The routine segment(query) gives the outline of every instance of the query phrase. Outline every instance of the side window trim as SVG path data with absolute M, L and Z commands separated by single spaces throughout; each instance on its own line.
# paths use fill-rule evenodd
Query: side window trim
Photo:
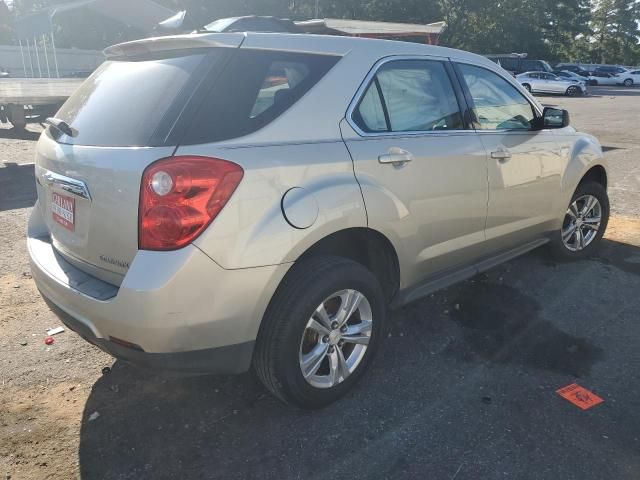
M 392 132 L 391 120 L 389 115 L 385 97 L 383 92 L 378 78 L 376 73 L 373 78 L 373 83 L 375 84 L 378 95 L 379 96 L 385 119 L 386 127 L 386 134 Z M 358 109 L 361 102 L 358 102 Z
M 473 127 L 476 132 L 481 132 L 485 133 L 490 132 L 501 132 L 503 133 L 512 131 L 523 132 L 523 130 L 498 130 L 482 129 L 478 128 L 479 124 L 479 120 L 476 116 L 475 111 L 475 103 L 470 91 L 465 82 L 463 74 L 459 67 L 462 64 L 468 65 L 486 70 L 498 76 L 514 87 L 514 88 L 531 107 L 533 113 L 536 118 L 542 117 L 542 113 L 537 106 L 533 103 L 515 87 L 512 82 L 499 72 L 486 67 L 486 66 L 470 62 L 459 60 L 453 60 L 453 67 L 463 90 L 465 99 L 470 109 L 470 118 L 472 119 Z
M 346 112 L 345 118 L 354 131 L 361 137 L 395 137 L 429 135 L 444 135 L 463 132 L 474 132 L 473 126 L 467 123 L 465 116 L 465 108 L 469 108 L 467 102 L 461 104 L 462 99 L 459 95 L 456 89 L 457 85 L 449 70 L 448 66 L 451 62 L 450 58 L 431 56 L 427 55 L 423 56 L 417 55 L 410 56 L 402 55 L 384 57 L 376 62 L 365 78 L 355 94 Z M 377 79 L 377 74 L 383 66 L 389 63 L 403 61 L 430 61 L 442 63 L 449 78 L 451 86 L 455 93 L 459 112 L 462 117 L 465 128 L 463 129 L 435 131 L 391 131 L 391 123 L 389 118 L 385 99 L 381 88 Z M 375 132 L 365 132 L 359 127 L 353 118 L 369 88 L 375 81 L 377 91 L 380 97 L 387 124 L 387 131 Z

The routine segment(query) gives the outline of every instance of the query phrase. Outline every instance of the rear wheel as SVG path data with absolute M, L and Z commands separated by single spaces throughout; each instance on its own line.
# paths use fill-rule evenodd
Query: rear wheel
M 378 348 L 385 321 L 385 304 L 383 292 L 377 280 L 370 271 L 358 263 L 338 257 L 322 256 L 300 261 L 291 270 L 276 293 L 264 317 L 254 356 L 254 369 L 264 385 L 283 401 L 307 409 L 321 408 L 337 400 L 349 391 L 365 372 Z
M 564 218 L 561 230 L 553 236 L 551 244 L 553 255 L 560 260 L 569 260 L 583 258 L 590 255 L 599 245 L 607 227 L 609 216 L 609 199 L 606 191 L 600 183 L 589 182 L 579 186 L 572 198 Z
M 573 97 L 578 95 L 580 91 L 577 86 L 571 86 L 567 88 L 566 93 L 567 96 Z
M 523 83 L 523 86 L 527 91 L 531 93 L 532 91 L 532 89 L 530 85 L 525 83 L 524 85 Z
M 633 79 L 625 79 L 623 83 L 625 87 L 631 87 L 635 84 L 634 83 Z

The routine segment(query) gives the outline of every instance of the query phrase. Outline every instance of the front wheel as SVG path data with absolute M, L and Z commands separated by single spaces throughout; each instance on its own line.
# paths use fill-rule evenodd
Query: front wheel
M 530 93 L 532 92 L 532 89 L 530 85 L 525 83 L 524 85 L 523 83 L 523 87 Z
M 308 409 L 321 408 L 337 400 L 349 391 L 366 371 L 377 349 L 384 330 L 386 307 L 383 293 L 378 281 L 370 271 L 358 263 L 340 257 L 322 256 L 299 261 L 292 268 L 274 296 L 264 317 L 254 355 L 254 370 L 267 388 L 284 402 Z
M 558 260 L 570 260 L 583 258 L 590 255 L 598 246 L 606 230 L 609 217 L 609 201 L 607 193 L 604 187 L 598 183 L 588 182 L 579 186 L 572 198 L 564 218 L 560 231 L 553 236 L 551 244 L 552 252 Z

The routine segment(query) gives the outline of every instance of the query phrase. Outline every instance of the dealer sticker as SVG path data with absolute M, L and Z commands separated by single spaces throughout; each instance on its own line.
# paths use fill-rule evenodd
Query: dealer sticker
M 75 224 L 75 201 L 73 198 L 53 192 L 52 195 L 51 211 L 53 220 L 67 229 L 74 232 Z

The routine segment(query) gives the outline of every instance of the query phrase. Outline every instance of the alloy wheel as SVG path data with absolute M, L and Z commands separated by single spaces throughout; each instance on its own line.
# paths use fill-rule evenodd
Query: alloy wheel
M 573 86 L 570 86 L 567 90 L 567 95 L 572 97 L 577 95 L 578 91 L 577 87 Z
M 575 200 L 570 206 L 566 213 L 561 232 L 563 244 L 569 251 L 576 252 L 583 250 L 593 242 L 600 230 L 602 222 L 602 206 L 596 197 L 591 195 L 584 195 Z
M 325 389 L 334 387 L 347 379 L 358 367 L 365 355 L 371 338 L 373 322 L 371 305 L 365 296 L 358 291 L 349 289 L 336 292 L 323 301 L 316 309 L 307 324 L 303 334 L 299 350 L 299 365 L 304 378 L 313 387 Z

